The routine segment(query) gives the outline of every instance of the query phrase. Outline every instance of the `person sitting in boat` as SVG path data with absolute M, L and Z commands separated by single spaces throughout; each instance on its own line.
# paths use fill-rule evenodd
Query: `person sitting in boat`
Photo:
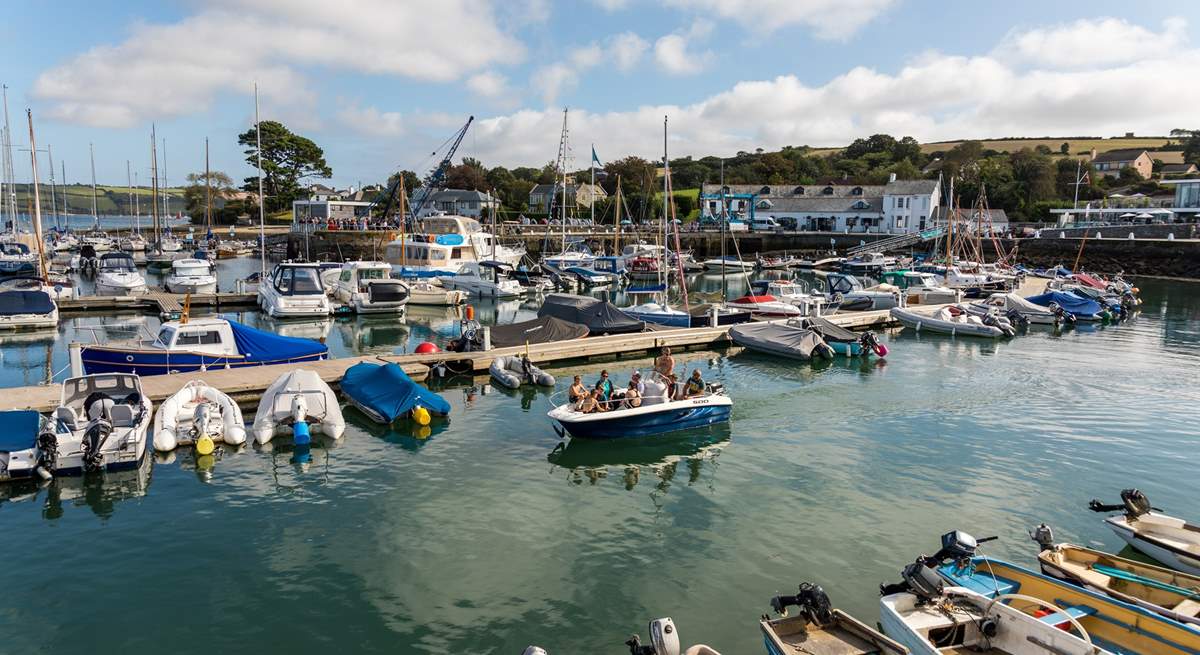
M 588 391 L 581 381 L 581 376 L 575 375 L 573 378 L 573 382 L 569 390 L 569 401 L 573 403 L 577 403 L 585 397 L 589 395 Z
M 585 395 L 575 410 L 582 413 L 595 413 L 605 411 L 602 401 L 602 394 L 598 387 L 591 394 Z
M 612 396 L 614 390 L 614 386 L 609 378 L 607 370 L 602 370 L 600 374 L 600 379 L 597 383 L 597 388 L 602 389 L 605 401 L 609 400 Z
M 636 408 L 641 406 L 642 402 L 641 394 L 638 389 L 638 383 L 632 379 L 628 387 L 625 391 L 622 404 L 624 408 Z
M 682 392 L 682 399 L 691 398 L 703 395 L 705 390 L 705 384 L 701 376 L 701 372 L 695 368 L 690 378 L 684 384 Z
M 631 384 L 636 390 L 640 397 L 645 395 L 645 384 L 639 371 L 635 370 L 631 377 Z

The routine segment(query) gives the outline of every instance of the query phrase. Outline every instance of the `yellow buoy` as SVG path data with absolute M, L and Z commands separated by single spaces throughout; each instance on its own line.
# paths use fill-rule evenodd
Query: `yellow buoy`
M 425 407 L 418 406 L 413 409 L 412 414 L 413 420 L 423 427 L 430 423 L 431 417 L 429 412 Z
M 196 466 L 197 470 L 203 472 L 211 470 L 215 464 L 215 458 L 211 455 L 203 455 L 196 458 Z
M 413 437 L 419 440 L 423 440 L 428 439 L 431 435 L 431 428 L 428 426 L 419 426 L 414 429 Z
M 215 447 L 212 438 L 207 435 L 202 435 L 197 441 L 195 445 L 196 452 L 200 455 L 211 455 L 213 452 Z

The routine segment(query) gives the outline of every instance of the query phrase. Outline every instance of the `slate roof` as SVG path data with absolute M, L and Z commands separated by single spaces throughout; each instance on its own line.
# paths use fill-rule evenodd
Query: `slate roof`
M 1143 154 L 1148 152 L 1146 149 L 1122 149 L 1106 151 L 1097 155 L 1093 162 L 1101 163 L 1114 162 L 1127 162 L 1135 160 Z

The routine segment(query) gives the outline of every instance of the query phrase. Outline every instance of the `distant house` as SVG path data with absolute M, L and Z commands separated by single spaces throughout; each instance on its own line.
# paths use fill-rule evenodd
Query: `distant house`
M 531 212 L 544 213 L 561 201 L 562 184 L 538 184 L 533 187 L 529 194 L 528 206 Z M 567 206 L 590 207 L 593 202 L 607 198 L 607 192 L 599 185 L 593 185 L 585 183 L 576 184 L 572 182 L 567 185 Z
M 1107 177 L 1118 177 L 1123 169 L 1133 168 L 1143 179 L 1148 179 L 1152 176 L 1153 168 L 1153 160 L 1146 149 L 1122 149 L 1104 152 L 1097 155 L 1092 159 L 1093 168 L 1097 173 Z
M 309 200 L 321 202 L 340 199 L 340 193 L 334 189 L 320 184 L 314 184 L 309 187 Z
M 1200 173 L 1200 171 L 1195 164 L 1187 163 L 1179 164 L 1164 164 L 1160 170 L 1160 175 L 1162 178 L 1182 176 L 1193 175 Z
M 477 219 L 481 218 L 486 208 L 491 216 L 499 209 L 500 201 L 488 193 L 474 190 L 446 189 L 436 192 L 426 201 L 420 211 L 419 217 L 422 218 L 437 213 L 442 213 L 469 217 Z M 413 194 L 411 202 L 415 205 L 423 200 L 423 190 L 419 187 Z

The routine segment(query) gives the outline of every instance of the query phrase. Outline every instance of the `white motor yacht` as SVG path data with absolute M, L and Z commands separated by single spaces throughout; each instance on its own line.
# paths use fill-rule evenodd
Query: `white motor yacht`
M 113 240 L 107 233 L 100 231 L 93 231 L 84 235 L 81 241 L 81 247 L 85 245 L 91 246 L 96 253 L 106 252 L 113 249 Z
M 118 296 L 139 294 L 146 292 L 146 282 L 144 278 L 137 270 L 132 257 L 126 253 L 118 252 L 109 252 L 101 256 L 95 282 L 96 294 L 101 295 Z
M 144 252 L 147 247 L 147 240 L 141 235 L 135 233 L 121 239 L 119 243 L 120 249 L 127 252 Z
M 217 293 L 217 279 L 213 273 L 211 264 L 206 260 L 192 258 L 173 260 L 170 275 L 166 278 L 164 285 L 168 291 L 175 293 Z
M 260 282 L 258 288 L 259 303 L 264 312 L 273 317 L 279 318 L 302 317 L 316 317 L 330 315 L 332 308 L 321 279 L 319 265 L 312 263 L 298 263 L 287 262 L 278 264 L 267 280 Z
M 464 263 L 455 275 L 438 277 L 439 281 L 444 288 L 455 290 L 460 290 L 477 297 L 504 298 L 511 298 L 521 296 L 524 290 L 516 280 L 499 278 L 494 280 L 482 275 L 478 263 Z
M 391 267 L 387 262 L 367 261 L 351 261 L 343 265 L 332 284 L 332 294 L 334 299 L 352 308 L 355 313 L 402 313 L 409 298 L 409 286 L 404 282 L 390 277 Z
M 514 266 L 518 265 L 525 255 L 525 248 L 502 245 L 494 234 L 484 231 L 478 220 L 463 216 L 438 214 L 421 219 L 418 232 L 388 243 L 385 249 L 385 260 L 393 266 L 413 271 L 450 274 L 456 271 L 464 264 L 491 260 Z

